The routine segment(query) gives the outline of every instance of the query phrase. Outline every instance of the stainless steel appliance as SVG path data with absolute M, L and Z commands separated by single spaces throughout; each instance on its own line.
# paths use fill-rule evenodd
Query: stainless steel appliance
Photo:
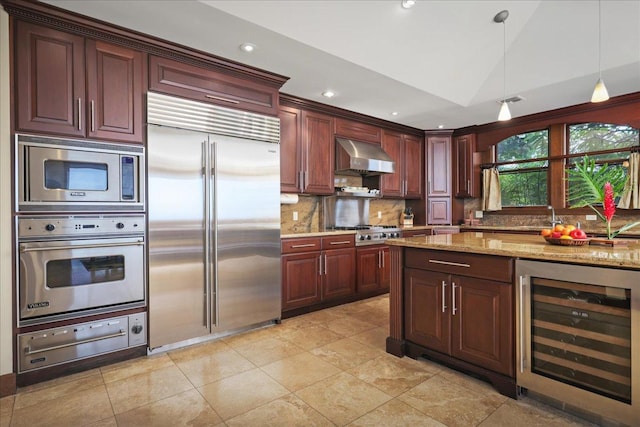
M 336 173 L 345 175 L 372 176 L 395 172 L 395 164 L 392 158 L 377 144 L 363 142 L 342 138 L 336 138 Z
M 159 351 L 226 334 L 255 325 L 278 321 L 281 316 L 280 244 L 279 123 L 277 118 L 258 115 L 161 95 L 148 93 L 148 152 L 149 288 L 150 352 Z
M 142 307 L 145 303 L 145 256 L 144 241 L 145 219 L 143 214 L 124 215 L 44 216 L 21 216 L 17 218 L 18 255 L 18 316 L 19 326 L 24 326 L 129 308 Z
M 144 150 L 142 146 L 24 135 L 16 134 L 17 163 L 16 167 L 17 199 L 17 210 L 26 212 L 41 211 L 51 212 L 119 211 L 144 211 L 145 172 Z
M 601 425 L 614 425 L 613 421 L 627 425 L 640 425 L 640 302 L 640 271 L 517 260 L 516 273 L 519 280 L 517 288 L 517 364 L 517 384 L 529 392 L 545 398 L 562 409 L 575 412 Z
M 146 341 L 146 313 L 138 313 L 125 316 L 102 319 L 98 321 L 88 322 L 41 330 L 17 335 L 19 353 L 18 366 L 18 372 L 21 373 L 120 350 L 132 347 L 144 345 Z

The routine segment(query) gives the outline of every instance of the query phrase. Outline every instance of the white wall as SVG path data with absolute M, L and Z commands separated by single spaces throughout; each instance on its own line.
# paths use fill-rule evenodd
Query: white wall
M 12 290 L 13 286 L 12 279 L 11 252 L 12 248 L 11 229 L 11 140 L 9 124 L 10 120 L 9 50 L 9 23 L 8 14 L 0 7 L 0 376 L 13 372 L 12 335 Z

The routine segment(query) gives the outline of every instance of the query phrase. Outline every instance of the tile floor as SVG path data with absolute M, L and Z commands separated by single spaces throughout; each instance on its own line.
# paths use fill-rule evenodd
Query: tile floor
M 385 353 L 385 340 L 388 335 L 388 296 L 381 296 L 285 320 L 282 324 L 166 353 L 124 362 L 61 378 L 20 389 L 16 395 L 0 399 L 0 426 L 172 426 L 398 426 L 583 426 L 591 424 L 529 399 L 515 401 L 498 394 L 490 385 L 431 362 L 396 357 Z

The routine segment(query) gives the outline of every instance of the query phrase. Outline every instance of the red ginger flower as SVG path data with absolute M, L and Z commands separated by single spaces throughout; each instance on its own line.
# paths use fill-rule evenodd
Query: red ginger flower
M 614 191 L 609 181 L 604 184 L 604 197 L 603 204 L 604 216 L 606 220 L 607 224 L 607 236 L 610 240 L 613 236 L 611 230 L 611 221 L 615 213 Z

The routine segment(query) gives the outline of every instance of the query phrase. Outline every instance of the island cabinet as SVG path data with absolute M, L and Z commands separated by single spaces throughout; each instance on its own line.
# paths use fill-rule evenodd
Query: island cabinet
M 68 32 L 21 21 L 16 21 L 15 43 L 16 119 L 16 129 L 20 131 L 77 137 L 83 137 L 139 143 L 144 142 L 143 114 L 143 104 L 145 73 L 146 68 L 142 52 L 105 42 L 86 38 Z
M 513 383 L 505 378 L 515 378 L 514 363 L 514 312 L 513 297 L 514 262 L 511 258 L 452 252 L 406 248 L 405 252 L 404 287 L 404 338 L 407 342 L 408 354 L 416 357 L 425 354 L 486 376 L 500 389 L 501 385 Z
M 334 236 L 282 239 L 282 311 L 306 307 L 344 297 L 355 295 L 356 263 L 355 240 L 354 235 L 338 235 Z
M 299 193 L 325 195 L 333 194 L 334 190 L 335 148 L 334 135 L 334 118 L 327 115 L 286 106 L 281 106 L 278 113 L 281 123 L 281 140 L 280 147 L 281 169 L 281 191 L 287 193 Z
M 423 139 L 412 135 L 407 135 L 389 131 L 383 131 L 381 148 L 395 161 L 395 173 L 389 174 L 383 174 L 380 178 L 380 188 L 382 196 L 389 198 L 419 199 L 423 198 L 424 194 L 423 178 L 424 174 L 424 158 Z
M 385 245 L 374 245 L 370 246 L 360 247 L 356 249 L 357 259 L 357 271 L 356 278 L 357 282 L 356 289 L 359 294 L 378 293 L 389 290 L 390 278 L 390 269 L 389 248 Z

